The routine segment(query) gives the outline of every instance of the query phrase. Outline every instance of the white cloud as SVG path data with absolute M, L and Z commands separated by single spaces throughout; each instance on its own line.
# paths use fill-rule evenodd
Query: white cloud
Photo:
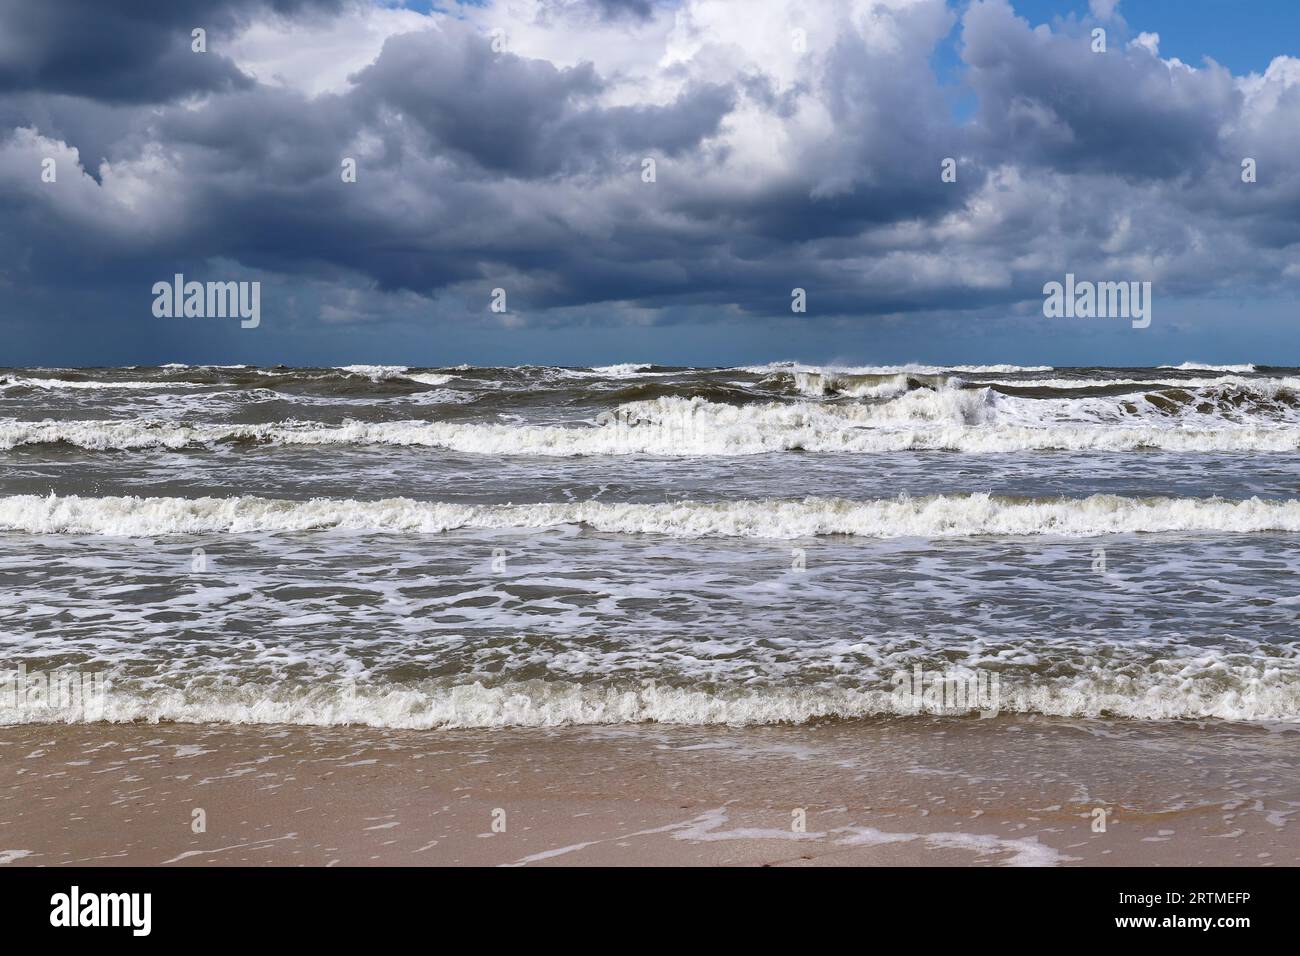
M 387 37 L 432 28 L 435 18 L 411 10 L 362 4 L 348 6 L 340 16 L 296 19 L 267 16 L 253 21 L 221 51 L 232 58 L 241 70 L 266 84 L 285 86 L 312 96 L 328 92 L 342 92 L 349 87 L 348 77 L 375 60 Z
M 1089 7 L 1091 12 L 1094 17 L 1100 20 L 1109 20 L 1114 14 L 1119 4 L 1120 0 L 1089 0 Z
M 1130 42 L 1130 48 L 1137 48 L 1145 50 L 1154 56 L 1159 56 L 1159 34 L 1150 32 L 1142 32 Z

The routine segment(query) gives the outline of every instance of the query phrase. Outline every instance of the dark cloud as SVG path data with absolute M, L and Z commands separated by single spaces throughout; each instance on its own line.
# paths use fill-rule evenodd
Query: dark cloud
M 625 17 L 644 20 L 649 18 L 652 14 L 656 5 L 654 0 L 594 0 L 591 5 L 602 18 L 614 20 Z
M 1061 34 L 1033 28 L 1002 2 L 974 4 L 963 22 L 963 58 L 970 67 L 968 81 L 978 96 L 980 128 L 990 151 L 1002 151 L 1019 161 L 1066 171 L 1103 172 L 1149 179 L 1175 179 L 1193 176 L 1219 156 L 1221 123 L 1240 109 L 1242 98 L 1227 70 L 1210 62 L 1195 70 L 1169 65 L 1142 46 L 1127 47 L 1125 34 L 1110 26 L 1105 52 L 1093 52 L 1090 30 L 1081 25 Z
M 261 11 L 289 16 L 338 11 L 343 0 L 132 0 L 123 4 L 90 0 L 0 0 L 0 92 L 34 91 L 84 97 L 113 103 L 156 103 L 196 94 L 249 88 L 254 82 L 221 53 L 217 39 Z M 211 41 L 206 54 L 197 56 L 191 49 L 191 30 L 205 28 Z
M 734 97 L 726 87 L 713 86 L 691 89 L 666 106 L 598 107 L 593 100 L 606 86 L 589 63 L 561 70 L 546 62 L 493 51 L 487 38 L 459 24 L 449 23 L 442 29 L 389 38 L 376 62 L 357 74 L 354 98 L 374 126 L 391 119 L 407 121 L 427 134 L 429 149 L 451 151 L 474 162 L 484 170 L 515 176 L 534 177 L 588 171 L 638 151 L 653 150 L 675 156 L 716 132 L 720 121 L 731 109 Z
M 883 10 L 875 21 L 810 21 L 808 60 L 771 63 L 742 49 L 737 35 L 692 24 L 695 11 L 676 11 L 678 55 L 650 79 L 629 70 L 627 52 L 603 70 L 580 56 L 562 62 L 492 49 L 480 23 L 448 17 L 387 39 L 343 89 L 320 94 L 255 80 L 222 56 L 190 54 L 187 31 L 197 17 L 230 34 L 252 18 L 277 16 L 323 23 L 348 11 L 341 4 L 300 2 L 142 3 L 123 14 L 92 3 L 21 4 L 0 0 L 0 24 L 21 41 L 0 44 L 0 262 L 0 285 L 45 303 L 62 287 L 84 317 L 88 301 L 115 302 L 161 276 L 231 263 L 289 286 L 342 290 L 369 322 L 383 321 L 385 293 L 413 293 L 430 307 L 480 317 L 490 288 L 506 286 L 513 306 L 538 323 L 618 319 L 631 310 L 641 322 L 715 314 L 788 317 L 791 288 L 807 288 L 813 316 L 1013 311 L 1066 271 L 1158 281 L 1163 292 L 1294 284 L 1294 244 L 1300 241 L 1300 73 L 1256 78 L 1253 88 L 1211 63 L 1191 69 L 1164 61 L 1113 25 L 1107 54 L 1091 53 L 1085 24 L 1033 28 L 1001 0 L 973 3 L 960 19 L 961 80 L 979 99 L 973 118 L 954 118 L 931 60 L 958 15 L 937 1 Z M 648 3 L 548 6 L 552 16 L 603 23 L 612 43 L 661 42 L 673 21 Z M 39 185 L 35 166 L 62 143 L 75 148 L 97 182 L 85 183 L 64 166 L 57 188 Z M 1259 183 L 1240 183 L 1241 156 L 1259 160 Z M 358 161 L 358 183 L 340 181 L 343 158 Z M 957 161 L 957 182 L 940 181 L 945 158 Z M 653 184 L 640 177 L 646 156 L 658 163 Z

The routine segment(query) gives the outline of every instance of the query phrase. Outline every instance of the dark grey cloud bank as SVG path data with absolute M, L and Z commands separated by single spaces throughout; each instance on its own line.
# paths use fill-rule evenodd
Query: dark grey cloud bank
M 337 13 L 344 0 L 136 0 L 118 4 L 101 0 L 0 0 L 0 26 L 5 34 L 4 55 L 0 62 L 0 93 L 24 91 L 85 97 L 104 103 L 160 103 L 187 95 L 224 92 L 253 86 L 255 81 L 217 51 L 207 56 L 193 56 L 187 36 L 197 24 L 216 34 L 230 34 L 261 13 L 289 16 Z
M 912 316 L 913 343 L 966 317 L 966 334 L 1008 323 L 1012 336 L 1037 312 L 1043 282 L 1070 271 L 1099 278 L 1152 280 L 1163 297 L 1246 296 L 1288 300 L 1300 279 L 1300 61 L 1281 62 L 1265 76 L 1241 78 L 1210 62 L 1191 68 L 1164 60 L 1117 16 L 1106 21 L 1108 52 L 1091 52 L 1087 22 L 1034 28 L 1001 0 L 951 8 L 940 2 L 737 5 L 734 28 L 684 4 L 669 12 L 647 2 L 547 3 L 534 24 L 504 23 L 520 42 L 492 49 L 492 10 L 405 20 L 344 83 L 320 92 L 240 66 L 251 30 L 273 27 L 328 66 L 330 25 L 366 22 L 356 3 L 295 0 L 113 4 L 0 0 L 0 284 L 8 303 L 0 311 L 20 351 L 57 353 L 71 330 L 93 325 L 124 352 L 161 334 L 147 319 L 149 286 L 172 275 L 264 281 L 265 341 L 293 350 L 275 329 L 372 342 L 427 316 L 470 337 L 543 328 L 572 343 L 585 329 L 724 324 L 731 328 L 789 327 L 791 288 L 808 289 L 809 313 L 796 322 L 842 330 L 884 317 Z M 936 77 L 932 54 L 946 42 L 956 42 L 963 65 L 956 77 Z M 978 98 L 973 118 L 954 117 L 946 88 L 956 81 Z M 537 54 L 548 35 L 591 53 L 558 61 Z M 806 52 L 784 57 L 792 24 L 806 32 Z M 495 287 L 509 292 L 509 315 L 486 312 Z M 192 26 L 208 29 L 209 53 L 190 51 Z M 40 182 L 40 160 L 58 161 L 58 183 Z M 341 158 L 357 158 L 358 182 L 341 182 Z M 1258 183 L 1241 182 L 1242 158 L 1258 162 Z M 958 159 L 956 183 L 940 181 L 943 158 Z M 761 15 L 775 24 L 764 39 L 751 27 Z M 656 161 L 656 182 L 642 181 L 644 158 Z M 171 327 L 162 338 L 206 336 Z

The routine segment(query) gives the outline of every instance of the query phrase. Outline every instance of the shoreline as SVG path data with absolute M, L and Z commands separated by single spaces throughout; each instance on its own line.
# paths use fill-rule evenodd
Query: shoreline
M 741 728 L 644 724 L 538 730 L 424 731 L 273 725 L 137 724 L 15 725 L 0 728 L 0 862 L 23 865 L 1291 865 L 1300 864 L 1300 728 L 1229 724 L 1090 721 L 1005 716 L 990 720 L 920 717 Z

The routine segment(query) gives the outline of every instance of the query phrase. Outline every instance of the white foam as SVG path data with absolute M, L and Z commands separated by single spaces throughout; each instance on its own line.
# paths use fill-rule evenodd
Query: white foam
M 449 685 L 430 682 L 403 685 L 317 681 L 294 684 L 236 684 L 153 687 L 110 679 L 104 697 L 87 706 L 0 708 L 0 724 L 103 721 L 115 722 L 162 721 L 256 724 L 351 725 L 415 729 L 439 729 L 621 724 L 647 722 L 688 725 L 746 725 L 797 724 L 824 718 L 908 717 L 913 712 L 900 708 L 889 690 L 862 690 L 830 686 L 776 687 L 666 687 L 648 683 L 636 687 L 535 680 L 488 685 L 478 681 Z M 1237 675 L 1221 666 L 1190 680 L 1178 672 L 1151 671 L 1119 690 L 1108 682 L 1083 675 L 1046 679 L 1022 690 L 1004 687 L 999 712 L 1072 717 L 1106 717 L 1148 720 L 1195 719 L 1283 722 L 1300 721 L 1300 677 L 1294 667 Z
M 623 363 L 619 364 L 590 368 L 590 372 L 602 377 L 615 378 L 630 378 L 647 371 L 653 366 L 649 363 Z
M 335 368 L 339 371 L 368 378 L 373 382 L 377 382 L 396 378 L 403 377 L 408 370 L 406 366 L 376 365 L 349 365 Z
M 453 380 L 456 376 L 449 374 L 423 373 L 408 374 L 402 376 L 410 381 L 433 386 L 438 386 L 443 385 Z
M 1184 362 L 1178 365 L 1163 365 L 1158 367 L 1162 369 L 1170 369 L 1186 371 L 1213 371 L 1243 373 L 1252 373 L 1258 370 L 1255 364 L 1218 365 L 1194 362 Z
M 425 535 L 459 529 L 533 529 L 564 525 L 582 525 L 600 532 L 661 535 L 678 538 L 723 537 L 790 539 L 825 535 L 942 538 L 993 535 L 1052 535 L 1082 537 L 1122 533 L 1205 532 L 1300 532 L 1300 501 L 1259 499 L 1133 498 L 1099 494 L 1080 499 L 1007 499 L 981 493 L 861 501 L 833 498 L 654 503 L 579 502 L 475 505 L 394 498 L 372 501 L 345 499 L 280 500 L 248 496 L 227 498 L 18 496 L 0 497 L 0 530 L 26 533 L 131 536 L 220 533 L 277 533 L 327 529 Z
M 202 383 L 195 383 L 164 381 L 73 381 L 58 379 L 23 377 L 0 377 L 0 387 L 6 388 L 19 387 L 28 387 L 46 389 L 101 390 L 110 389 L 129 390 L 152 389 L 169 389 L 193 387 L 200 387 Z
M 948 366 L 911 363 L 899 365 L 865 366 L 812 365 L 789 361 L 741 367 L 734 370 L 755 374 L 802 373 L 855 376 L 888 375 L 941 375 L 949 373 L 984 374 L 1009 374 L 1025 372 L 1044 372 L 1053 370 L 1054 366 L 1020 366 L 1008 364 L 980 365 L 954 365 Z
M 460 424 L 449 425 L 418 422 L 350 423 L 340 426 L 307 425 L 185 426 L 153 421 L 0 423 L 0 449 L 34 444 L 65 443 L 92 450 L 179 448 L 230 441 L 261 441 L 292 445 L 388 444 L 439 447 L 475 454 L 564 456 L 645 454 L 667 456 L 745 455 L 787 450 L 880 452 L 907 450 L 954 450 L 974 453 L 1056 449 L 1101 449 L 1117 451 L 1144 448 L 1165 448 L 1194 451 L 1249 450 L 1294 451 L 1300 443 L 1294 430 L 1262 429 L 1251 431 L 1176 433 L 1160 428 L 1046 430 L 1021 427 L 977 430 L 962 428 L 905 432 L 825 432 L 808 423 L 793 422 L 787 431 L 774 433 L 746 427 L 744 412 L 736 411 L 733 423 L 671 422 L 640 422 L 637 429 Z
M 1233 375 L 1208 378 L 1175 378 L 1168 376 L 1143 379 L 1125 378 L 1100 378 L 993 379 L 980 381 L 978 385 L 1036 389 L 1077 389 L 1126 387 L 1134 392 L 1172 389 L 1221 388 L 1231 386 L 1269 396 L 1283 389 L 1295 390 L 1300 389 L 1300 379 L 1293 377 L 1262 379 L 1248 379 Z
M 836 373 L 799 371 L 794 373 L 795 388 L 802 394 L 814 397 L 833 395 L 848 397 L 874 399 L 894 398 L 908 392 L 910 385 L 909 376 L 904 374 L 884 375 L 853 375 Z
M 1156 449 L 1184 452 L 1290 452 L 1300 449 L 1300 428 L 1296 424 L 1231 421 L 1203 415 L 1188 420 L 1163 413 L 1154 404 L 1135 415 L 1106 400 L 1081 399 L 1053 410 L 1047 401 L 1009 399 L 985 389 L 941 390 L 919 389 L 882 404 L 779 403 L 737 406 L 673 397 L 626 404 L 592 424 L 569 426 L 518 425 L 494 422 L 347 422 L 336 426 L 302 421 L 252 425 L 178 424 L 164 420 L 68 421 L 0 420 L 0 450 L 35 444 L 64 443 L 92 450 L 173 449 L 237 441 L 303 445 L 388 445 L 438 447 L 469 454 L 517 456 L 649 455 L 671 457 L 735 456 L 794 450 L 864 454 L 912 450 L 949 450 L 976 454 L 1040 450 L 1109 451 Z
M 468 454 L 563 456 L 597 455 L 724 456 L 795 450 L 855 453 L 938 450 L 978 453 L 1048 450 L 1121 452 L 1148 448 L 1184 452 L 1258 451 L 1277 452 L 1300 450 L 1300 378 L 1202 380 L 1167 384 L 1123 381 L 1134 395 L 1030 398 L 1000 393 L 989 386 L 967 387 L 958 377 L 937 378 L 930 387 L 912 388 L 907 375 L 828 379 L 823 373 L 799 373 L 795 380 L 803 391 L 819 396 L 832 387 L 867 401 L 787 401 L 737 405 L 674 396 L 626 403 L 586 424 L 534 425 L 500 421 L 445 422 L 413 420 L 382 422 L 346 421 L 339 425 L 290 421 L 254 425 L 180 424 L 168 420 L 42 421 L 0 420 L 0 448 L 61 442 L 95 450 L 186 447 L 236 441 L 305 445 L 406 445 L 444 448 Z M 1104 381 L 1027 380 L 1013 385 L 1079 387 Z M 464 401 L 469 393 L 452 391 L 426 398 L 432 404 Z M 405 377 L 435 386 L 452 376 L 420 375 Z M 397 367 L 385 367 L 374 376 L 395 375 Z

